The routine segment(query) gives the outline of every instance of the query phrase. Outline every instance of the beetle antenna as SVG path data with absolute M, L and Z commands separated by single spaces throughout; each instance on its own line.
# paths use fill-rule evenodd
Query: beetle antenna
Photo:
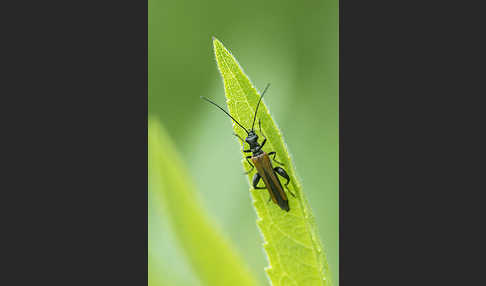
M 212 101 L 205 97 L 201 96 L 202 99 L 207 101 L 219 108 L 221 110 L 226 114 L 236 123 L 245 130 L 245 131 L 248 135 L 249 133 L 245 127 L 244 127 L 234 118 L 227 112 L 222 108 L 218 105 Z
M 269 88 L 270 84 L 271 83 L 268 83 L 263 91 L 261 96 L 260 97 L 259 101 L 258 101 L 254 116 L 254 117 L 251 130 L 255 129 L 254 128 L 255 121 L 259 105 L 261 101 L 261 100 L 265 93 L 268 88 Z

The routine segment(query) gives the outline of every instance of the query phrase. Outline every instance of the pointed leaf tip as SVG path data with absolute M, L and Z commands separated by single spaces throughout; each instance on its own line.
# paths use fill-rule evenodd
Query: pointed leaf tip
M 260 102 L 261 97 L 233 55 L 224 46 L 219 40 L 214 38 L 213 42 L 217 65 L 223 79 L 228 112 L 238 120 L 243 126 L 252 126 L 257 107 L 260 101 L 258 118 L 265 122 L 260 131 L 269 139 L 265 146 L 265 150 L 276 152 L 278 159 L 286 168 L 287 173 L 291 179 L 290 187 L 298 197 L 289 197 L 290 212 L 284 212 L 276 205 L 268 203 L 268 194 L 249 187 L 257 217 L 257 224 L 263 236 L 264 249 L 268 259 L 269 265 L 266 269 L 272 285 L 277 286 L 287 285 L 330 286 L 328 264 L 317 233 L 317 229 L 313 221 L 310 207 L 302 191 L 302 187 L 297 177 L 288 151 L 281 133 L 269 112 L 264 102 Z M 245 171 L 250 171 L 250 166 L 245 159 L 247 155 L 244 151 L 245 146 L 241 145 L 242 160 Z M 240 136 L 245 136 L 242 130 L 233 123 L 233 131 Z M 248 181 L 251 187 L 253 173 L 248 173 Z

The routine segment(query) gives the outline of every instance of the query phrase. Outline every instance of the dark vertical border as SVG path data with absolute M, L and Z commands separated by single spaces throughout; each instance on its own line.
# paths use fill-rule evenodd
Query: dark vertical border
M 417 216 L 411 210 L 418 211 L 416 183 L 413 173 L 416 168 L 414 160 L 421 160 L 417 153 L 411 152 L 417 135 L 413 133 L 419 130 L 410 119 L 410 110 L 417 110 L 410 99 L 415 96 L 411 92 L 409 59 L 411 52 L 404 42 L 410 40 L 402 23 L 405 11 L 396 10 L 398 5 L 384 2 L 341 0 L 340 39 L 340 263 L 341 285 L 358 285 L 364 282 L 376 285 L 395 285 L 397 281 L 415 283 L 413 278 L 408 273 L 408 264 L 417 266 L 416 257 L 413 251 L 416 241 Z M 410 24 L 406 29 L 412 29 Z
M 10 144 L 1 158 L 6 170 L 2 177 L 2 210 L 9 223 L 2 226 L 2 237 L 7 248 L 2 254 L 7 265 L 4 278 L 20 285 L 31 285 L 25 279 L 38 284 L 61 285 L 147 285 L 147 70 L 147 1 L 119 1 L 45 2 L 39 3 L 19 3 L 17 8 L 13 2 L 4 11 L 11 19 L 3 18 L 8 24 L 8 31 L 2 39 L 2 44 L 8 49 L 3 66 L 8 72 L 2 80 L 3 97 L 10 102 L 2 104 L 3 121 L 9 128 L 2 130 L 2 142 Z
M 481 280 L 479 266 L 484 255 L 477 253 L 484 243 L 484 235 L 479 235 L 478 225 L 483 225 L 484 217 L 475 212 L 484 208 L 484 199 L 475 196 L 484 191 L 484 176 L 478 175 L 484 168 L 483 159 L 478 167 L 474 163 L 484 148 L 484 121 L 477 116 L 484 113 L 484 80 L 477 80 L 484 68 L 477 60 L 484 55 L 484 44 L 480 47 L 477 35 L 483 32 L 484 23 L 478 24 L 481 8 L 463 4 L 419 2 L 374 1 L 340 0 L 340 279 L 341 285 L 469 285 Z

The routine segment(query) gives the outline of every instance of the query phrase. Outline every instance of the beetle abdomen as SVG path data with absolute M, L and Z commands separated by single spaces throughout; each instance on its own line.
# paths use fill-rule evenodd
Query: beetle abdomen
M 286 211 L 290 211 L 287 197 L 284 191 L 281 183 L 274 170 L 269 157 L 267 153 L 263 152 L 262 154 L 255 156 L 251 158 L 259 175 L 260 175 L 263 180 L 268 191 L 274 203 L 276 203 L 282 209 Z

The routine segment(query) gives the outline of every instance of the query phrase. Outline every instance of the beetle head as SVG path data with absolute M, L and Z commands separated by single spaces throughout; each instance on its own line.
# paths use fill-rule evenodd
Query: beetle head
M 259 145 L 258 142 L 258 135 L 252 130 L 250 131 L 249 131 L 248 135 L 245 139 L 245 140 L 250 146 L 251 147 L 255 147 Z

